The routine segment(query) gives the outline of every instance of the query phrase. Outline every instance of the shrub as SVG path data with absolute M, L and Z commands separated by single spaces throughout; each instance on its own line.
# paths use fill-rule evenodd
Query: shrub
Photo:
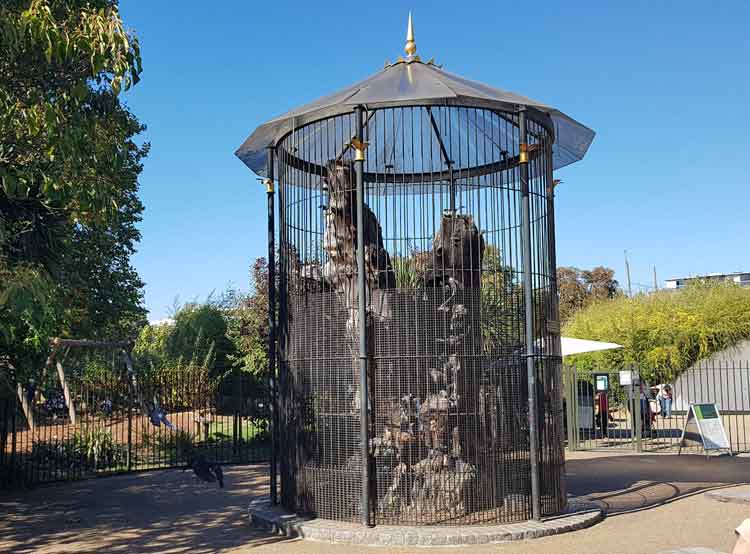
M 416 289 L 420 286 L 432 254 L 428 251 L 420 251 L 415 248 L 410 248 L 410 254 L 407 256 L 393 256 L 392 261 L 395 278 L 396 288 Z
M 110 432 L 100 429 L 74 434 L 71 438 L 63 440 L 40 441 L 33 444 L 31 458 L 36 464 L 62 469 L 91 469 L 95 470 L 116 467 L 125 463 L 127 458 L 127 451 L 125 446 L 115 442 Z
M 579 312 L 565 325 L 563 332 L 566 336 L 611 342 L 623 345 L 623 349 L 576 356 L 571 360 L 581 367 L 596 369 L 622 368 L 629 364 L 636 364 L 654 374 L 658 372 L 661 377 L 672 378 L 680 371 L 689 367 L 699 360 L 750 337 L 750 288 L 743 288 L 730 283 L 698 283 L 677 291 L 663 291 L 631 298 L 620 297 L 596 303 Z
M 143 441 L 144 445 L 160 453 L 167 458 L 186 461 L 190 460 L 196 450 L 195 435 L 183 430 L 180 429 L 166 434 L 145 432 L 143 435 Z
M 119 443 L 115 442 L 110 432 L 102 429 L 83 432 L 82 434 L 76 433 L 71 440 L 75 452 L 80 454 L 84 465 L 89 468 L 98 469 L 117 466 L 126 463 L 127 452 L 125 447 Z

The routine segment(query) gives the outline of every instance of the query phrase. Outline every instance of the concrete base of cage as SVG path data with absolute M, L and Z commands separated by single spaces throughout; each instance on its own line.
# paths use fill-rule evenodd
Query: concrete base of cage
M 587 528 L 603 520 L 603 512 L 597 505 L 587 500 L 572 498 L 563 512 L 555 516 L 545 518 L 539 522 L 531 521 L 501 525 L 443 526 L 401 526 L 381 525 L 369 528 L 356 524 L 317 518 L 306 518 L 290 512 L 279 506 L 275 506 L 265 499 L 252 500 L 249 507 L 249 518 L 252 525 L 276 534 L 319 542 L 368 546 L 381 546 L 404 545 L 419 547 L 446 546 L 463 546 L 500 543 L 544 537 Z

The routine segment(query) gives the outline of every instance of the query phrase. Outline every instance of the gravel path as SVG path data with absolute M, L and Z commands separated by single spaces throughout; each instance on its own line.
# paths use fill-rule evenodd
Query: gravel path
M 176 554 L 264 554 L 274 552 L 324 554 L 354 554 L 351 547 L 313 543 L 266 535 L 249 527 L 246 517 L 249 498 L 267 493 L 266 466 L 226 467 L 227 487 L 223 489 L 197 482 L 188 471 L 166 470 L 40 487 L 31 491 L 0 496 L 0 553 L 28 554 L 93 553 Z M 651 554 L 687 547 L 702 547 L 730 553 L 734 542 L 733 528 L 750 514 L 747 506 L 716 502 L 699 493 L 714 487 L 741 484 L 750 481 L 750 458 L 715 458 L 708 460 L 701 456 L 641 455 L 606 456 L 575 452 L 567 462 L 570 493 L 595 499 L 610 512 L 608 519 L 588 530 L 520 543 L 464 548 L 462 552 L 492 553 Z M 361 551 L 388 554 L 415 552 L 404 548 L 357 549 Z M 420 548 L 417 553 L 447 552 L 445 547 L 433 550 Z

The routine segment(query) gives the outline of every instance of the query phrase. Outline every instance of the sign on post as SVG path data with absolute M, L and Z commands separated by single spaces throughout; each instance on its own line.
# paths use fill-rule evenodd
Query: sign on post
M 633 370 L 621 370 L 619 373 L 619 379 L 620 385 L 624 386 L 628 386 L 632 385 L 634 380 L 633 377 Z
M 707 455 L 712 450 L 728 450 L 732 454 L 731 445 L 722 421 L 720 411 L 714 402 L 710 404 L 690 404 L 687 416 L 680 441 L 679 448 L 679 454 L 683 446 L 694 445 L 702 445 Z

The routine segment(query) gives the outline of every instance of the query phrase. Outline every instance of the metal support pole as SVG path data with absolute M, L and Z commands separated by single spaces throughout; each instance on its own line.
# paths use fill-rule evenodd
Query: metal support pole
M 551 303 L 551 308 L 547 325 L 548 332 L 554 330 L 554 357 L 555 371 L 560 371 L 561 376 L 563 369 L 562 355 L 560 339 L 561 335 L 557 273 L 556 250 L 555 205 L 555 190 L 560 181 L 554 179 L 552 162 L 552 144 L 545 144 L 545 158 L 549 161 L 545 164 L 546 168 L 547 194 L 546 203 L 548 230 L 548 271 L 550 279 Z M 570 449 L 571 441 L 567 440 Z
M 298 436 L 298 426 L 293 423 L 291 392 L 292 386 L 287 358 L 288 350 L 288 302 L 287 266 L 289 246 L 287 232 L 287 218 L 286 209 L 287 197 L 285 159 L 281 151 L 276 151 L 276 159 L 279 172 L 276 178 L 278 185 L 279 244 L 278 315 L 276 330 L 277 406 L 277 419 L 279 423 L 277 436 L 278 452 L 277 460 L 280 478 L 281 503 L 288 509 L 296 509 L 298 496 L 297 494 L 296 473 L 297 464 L 295 448 Z
M 532 511 L 532 520 L 541 520 L 541 502 L 539 476 L 538 451 L 537 403 L 536 394 L 537 383 L 535 362 L 533 292 L 531 253 L 530 207 L 528 165 L 527 133 L 525 108 L 521 107 L 519 111 L 519 119 L 520 143 L 519 147 L 521 200 L 522 208 L 522 247 L 525 320 L 528 397 L 529 450 L 531 481 Z
M 450 194 L 449 203 L 449 208 L 452 216 L 455 216 L 456 212 L 456 190 L 453 172 L 453 162 L 451 161 L 448 166 L 449 174 L 449 196 Z
M 453 173 L 453 162 L 449 156 L 432 111 L 430 107 L 425 107 L 426 110 L 429 116 L 432 128 L 439 145 L 442 159 L 448 168 L 449 182 L 449 209 L 452 215 L 455 215 L 456 211 L 456 204 L 455 183 Z
M 278 503 L 277 490 L 277 448 L 276 439 L 278 431 L 278 416 L 276 386 L 276 297 L 275 274 L 275 218 L 274 195 L 274 148 L 269 148 L 267 154 L 267 179 L 265 180 L 267 196 L 268 240 L 268 316 L 269 328 L 268 347 L 269 394 L 271 418 L 270 426 L 271 430 L 270 490 L 271 501 L 274 505 Z
M 560 332 L 559 309 L 558 287 L 556 269 L 556 240 L 555 217 L 555 188 L 558 182 L 553 179 L 551 164 L 547 175 L 548 183 L 546 203 L 548 227 L 548 242 L 549 246 L 548 253 L 549 258 L 548 262 L 552 303 L 550 315 L 555 323 L 556 338 L 557 346 L 560 346 L 559 342 Z M 555 353 L 556 356 L 561 356 L 561 350 L 556 348 Z
M 364 245 L 364 155 L 366 147 L 363 142 L 363 106 L 357 106 L 355 110 L 356 116 L 357 134 L 356 143 L 357 147 L 354 165 L 356 181 L 357 270 L 357 305 L 358 313 L 357 317 L 359 337 L 360 421 L 361 456 L 362 462 L 361 520 L 363 525 L 370 525 L 370 470 L 368 429 L 369 425 L 368 408 L 369 401 L 368 388 L 368 347 L 367 340 L 365 258 Z

